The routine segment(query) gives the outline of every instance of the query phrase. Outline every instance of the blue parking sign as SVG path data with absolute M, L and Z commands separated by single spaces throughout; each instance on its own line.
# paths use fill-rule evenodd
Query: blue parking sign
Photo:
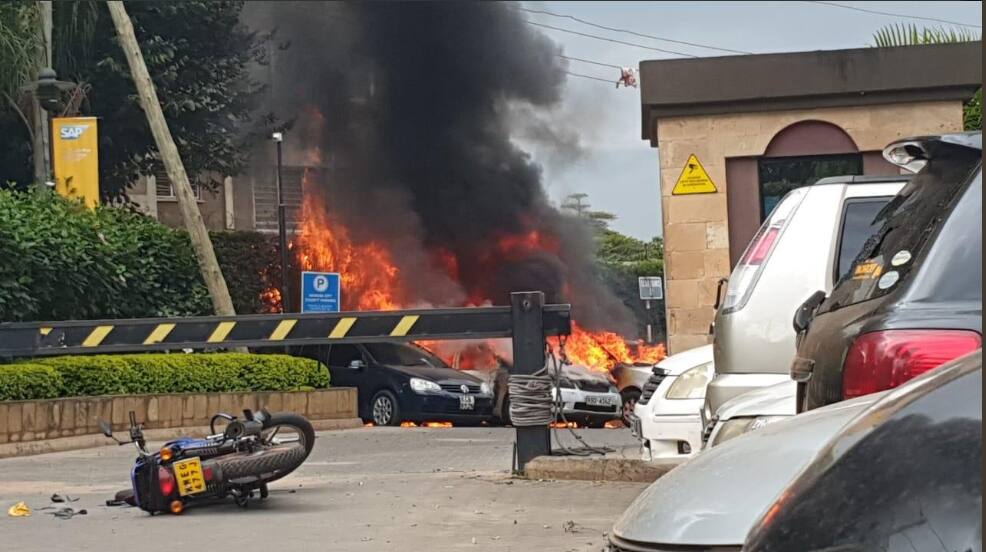
M 301 312 L 340 312 L 340 288 L 341 282 L 339 273 L 315 272 L 304 271 L 301 276 L 302 282 L 302 291 Z

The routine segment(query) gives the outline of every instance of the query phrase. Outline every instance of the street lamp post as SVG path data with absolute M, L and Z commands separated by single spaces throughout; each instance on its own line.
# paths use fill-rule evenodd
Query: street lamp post
M 278 214 L 278 225 L 281 271 L 281 304 L 282 312 L 289 312 L 290 290 L 288 275 L 289 259 L 286 231 L 286 208 L 283 189 L 282 168 L 282 152 L 283 132 L 274 132 L 271 137 L 276 144 L 276 179 Z

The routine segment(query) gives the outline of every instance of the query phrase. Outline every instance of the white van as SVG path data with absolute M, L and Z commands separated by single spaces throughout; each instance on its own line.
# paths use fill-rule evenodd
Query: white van
M 795 353 L 794 312 L 817 290 L 830 291 L 837 280 L 848 270 L 859 251 L 879 226 L 873 224 L 875 217 L 908 180 L 910 176 L 890 176 L 848 176 L 824 178 L 814 184 L 791 190 L 775 207 L 752 240 L 729 277 L 725 292 L 718 305 L 713 329 L 714 377 L 708 386 L 702 411 L 702 425 L 707 425 L 724 402 L 747 391 L 789 380 L 790 365 Z

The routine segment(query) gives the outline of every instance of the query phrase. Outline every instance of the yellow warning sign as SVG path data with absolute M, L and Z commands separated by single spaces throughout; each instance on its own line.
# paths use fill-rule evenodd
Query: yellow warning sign
M 695 155 L 691 153 L 672 191 L 672 195 L 682 195 L 695 194 L 716 193 L 717 189 L 709 176 Z

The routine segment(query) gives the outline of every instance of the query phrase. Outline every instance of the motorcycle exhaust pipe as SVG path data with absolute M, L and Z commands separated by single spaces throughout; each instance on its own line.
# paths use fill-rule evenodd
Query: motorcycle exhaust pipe
M 243 421 L 237 420 L 233 420 L 225 427 L 223 434 L 226 439 L 237 439 L 249 436 L 255 436 L 260 435 L 264 425 L 260 421 L 248 420 Z

